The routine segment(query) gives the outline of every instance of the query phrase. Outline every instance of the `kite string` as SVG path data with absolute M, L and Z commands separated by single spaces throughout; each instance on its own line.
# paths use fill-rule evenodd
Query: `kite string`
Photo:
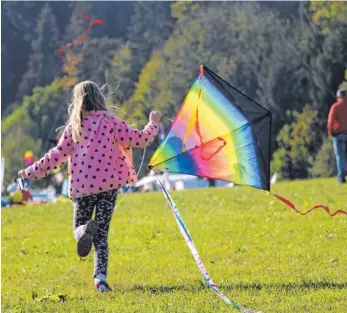
M 162 115 L 162 117 L 169 121 L 174 122 L 174 120 L 169 118 L 164 115 Z
M 173 214 L 179 229 L 182 235 L 185 240 L 188 247 L 195 260 L 202 275 L 208 286 L 223 300 L 228 304 L 232 305 L 235 308 L 245 313 L 252 313 L 254 312 L 242 306 L 237 304 L 231 300 L 222 293 L 220 291 L 217 287 L 208 273 L 205 266 L 202 261 L 200 257 L 190 234 L 173 200 L 160 179 L 159 176 L 155 175 L 161 187 L 163 193 L 169 204 L 172 214 Z
M 126 192 L 118 202 L 117 205 L 116 205 L 114 210 L 116 210 L 120 205 L 123 201 L 124 199 L 130 191 L 134 186 L 130 186 Z M 138 176 L 142 168 L 144 162 L 146 151 L 146 147 L 145 147 L 143 152 L 142 159 L 140 165 L 136 174 L 136 176 Z
M 114 210 L 116 210 L 120 205 L 122 203 L 124 199 L 128 194 L 134 186 L 130 186 L 126 192 L 118 202 Z M 136 174 L 137 177 L 141 171 L 141 170 L 143 166 L 144 161 L 146 152 L 146 148 L 145 146 L 143 153 L 140 165 Z M 168 120 L 172 121 L 173 123 L 173 120 L 163 115 L 162 116 Z M 60 127 L 61 128 L 65 126 Z
M 140 165 L 136 174 L 137 177 L 141 171 L 141 170 L 143 166 L 144 161 L 146 152 L 146 148 L 145 146 L 143 153 Z M 119 201 L 116 206 L 114 210 L 116 210 L 120 205 L 133 187 L 134 186 L 130 186 L 130 187 Z M 168 120 L 172 121 L 173 123 L 173 120 L 163 115 L 162 116 Z M 62 127 L 64 127 L 63 125 Z

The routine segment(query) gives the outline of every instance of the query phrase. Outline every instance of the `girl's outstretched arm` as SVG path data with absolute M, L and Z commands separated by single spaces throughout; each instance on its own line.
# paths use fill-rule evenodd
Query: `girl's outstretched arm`
M 53 148 L 48 152 L 38 161 L 33 164 L 27 168 L 22 170 L 17 174 L 24 179 L 38 179 L 47 176 L 49 172 L 54 170 L 58 168 L 61 164 L 67 161 L 72 152 L 72 138 L 71 127 L 67 126 L 64 131 L 56 147 Z
M 132 128 L 118 117 L 112 116 L 112 119 L 114 123 L 114 134 L 116 141 L 123 145 L 138 148 L 143 148 L 149 146 L 153 142 L 156 137 L 158 133 L 158 124 L 156 121 L 150 120 L 143 130 L 140 130 Z
M 141 131 L 137 129 L 131 128 L 127 123 L 121 123 L 116 130 L 115 135 L 116 140 L 123 145 L 138 148 L 143 148 L 149 146 L 153 142 L 157 135 L 158 131 L 158 126 L 154 121 L 150 121 Z

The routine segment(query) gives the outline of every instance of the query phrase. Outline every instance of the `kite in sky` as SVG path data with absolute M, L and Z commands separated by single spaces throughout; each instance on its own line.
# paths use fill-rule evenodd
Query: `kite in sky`
M 214 179 L 233 182 L 240 185 L 246 185 L 261 189 L 270 190 L 270 147 L 271 113 L 229 85 L 206 67 L 202 67 L 199 76 L 193 84 L 167 135 L 152 157 L 149 166 L 152 170 L 162 172 L 184 173 Z
M 80 38 L 62 46 L 58 49 L 58 55 L 61 56 L 64 50 L 74 45 L 81 44 L 85 41 L 89 32 L 94 24 L 104 24 L 104 21 L 100 19 L 97 19 L 93 20 L 91 16 L 87 14 L 83 14 L 83 17 L 87 18 L 90 21 L 88 26 L 85 30 Z
M 236 184 L 249 186 L 270 192 L 270 149 L 271 127 L 271 112 L 260 105 L 229 84 L 205 66 L 201 66 L 199 74 L 195 80 L 173 122 L 166 136 L 153 155 L 148 165 L 148 169 L 158 172 L 183 173 L 207 178 L 232 182 Z M 251 313 L 252 311 L 235 303 L 220 292 L 209 275 L 197 251 L 190 234 L 173 200 L 158 176 L 157 177 L 162 190 L 169 204 L 179 229 L 187 244 L 208 286 L 227 303 L 245 313 Z M 290 201 L 283 197 L 270 193 L 298 213 L 304 215 L 318 208 L 322 208 L 332 216 L 339 214 L 347 214 L 344 210 L 338 210 L 332 215 L 328 207 L 319 205 L 304 213 L 299 212 Z

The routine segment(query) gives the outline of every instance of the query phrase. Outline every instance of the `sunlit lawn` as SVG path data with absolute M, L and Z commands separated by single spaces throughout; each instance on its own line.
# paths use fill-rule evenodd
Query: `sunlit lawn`
M 93 288 L 93 254 L 81 260 L 75 252 L 76 244 L 72 234 L 72 204 L 67 200 L 53 204 L 2 209 L 2 312 L 238 312 L 226 304 L 204 285 L 196 264 L 179 232 L 162 193 L 129 194 L 114 214 L 109 237 L 110 252 L 109 282 L 115 291 L 107 294 L 98 294 Z M 339 215 L 331 219 L 324 211 L 316 211 L 306 216 L 300 216 L 271 196 L 262 191 L 244 187 L 175 191 L 172 195 L 192 235 L 199 252 L 210 274 L 222 291 L 236 302 L 255 311 L 292 313 L 311 312 L 347 312 L 347 216 Z M 347 210 L 347 186 L 337 185 L 334 179 L 277 183 L 273 187 L 273 191 L 294 201 L 301 210 L 307 209 L 316 204 L 327 204 L 334 210 L 341 208 Z M 53 297 L 41 299 L 48 295 L 62 296 L 61 302 Z

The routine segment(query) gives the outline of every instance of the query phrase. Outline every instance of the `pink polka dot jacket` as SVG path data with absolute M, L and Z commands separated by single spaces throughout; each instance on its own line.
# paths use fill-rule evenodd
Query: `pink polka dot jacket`
M 73 200 L 77 198 L 113 189 L 116 189 L 124 185 L 134 185 L 137 181 L 136 173 L 133 165 L 132 156 L 132 147 L 139 148 L 143 148 L 151 144 L 154 140 L 158 131 L 158 125 L 154 122 L 149 122 L 142 131 L 132 128 L 113 113 L 106 111 L 91 111 L 83 115 L 81 135 L 79 141 L 73 143 L 71 130 L 71 126 L 67 126 L 56 147 L 53 148 L 43 157 L 25 170 L 24 178 L 33 179 L 38 179 L 48 175 L 49 172 L 57 168 L 63 163 L 69 161 L 70 189 L 70 198 Z

